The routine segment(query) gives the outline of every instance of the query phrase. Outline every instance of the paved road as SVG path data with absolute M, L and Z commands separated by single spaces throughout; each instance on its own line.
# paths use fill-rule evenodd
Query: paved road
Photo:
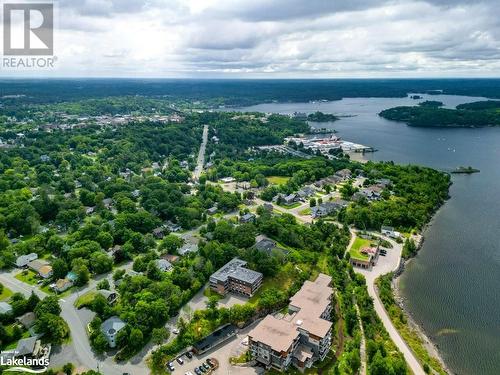
M 365 275 L 368 292 L 374 302 L 374 308 L 392 339 L 395 344 L 402 353 L 408 365 L 411 369 L 414 375 L 426 375 L 419 362 L 412 351 L 408 346 L 392 323 L 389 316 L 382 303 L 375 288 L 375 280 L 380 276 L 396 270 L 398 268 L 401 257 L 402 249 L 402 245 L 384 237 L 384 238 L 392 243 L 393 247 L 387 251 L 387 257 L 380 256 L 377 265 L 370 270 L 355 268 L 356 272 Z M 381 235 L 377 233 L 378 237 Z
M 203 170 L 203 169 L 205 158 L 206 147 L 208 138 L 208 125 L 204 125 L 203 131 L 202 142 L 200 147 L 198 156 L 197 160 L 197 164 L 193 173 L 193 179 L 197 182 Z

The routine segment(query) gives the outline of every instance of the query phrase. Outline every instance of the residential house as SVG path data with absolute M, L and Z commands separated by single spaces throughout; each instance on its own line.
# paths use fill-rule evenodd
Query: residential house
M 210 288 L 214 291 L 222 295 L 224 295 L 230 292 L 244 295 L 249 297 L 252 296 L 261 285 L 263 277 L 262 273 L 246 268 L 247 262 L 237 258 L 236 257 L 210 276 Z
M 212 207 L 208 209 L 207 208 L 207 212 L 209 215 L 213 215 L 217 213 L 218 209 L 216 206 L 214 206 Z
M 155 262 L 158 269 L 163 272 L 168 272 L 172 270 L 173 268 L 173 266 L 168 260 L 164 259 L 157 259 L 156 262 Z
M 57 293 L 61 293 L 71 288 L 74 284 L 75 283 L 67 278 L 63 278 L 65 279 L 59 279 L 54 283 L 50 285 L 51 289 Z
M 112 316 L 106 320 L 101 324 L 101 331 L 104 335 L 111 349 L 116 347 L 116 337 L 119 331 L 126 327 L 126 323 L 116 316 Z
M 274 210 L 274 206 L 270 203 L 264 203 L 263 206 L 264 209 L 271 212 Z
M 165 233 L 165 229 L 162 227 L 158 227 L 154 229 L 153 230 L 152 232 L 154 236 L 155 237 L 159 239 L 162 239 L 164 237 Z
M 15 350 L 15 356 L 17 357 L 21 356 L 38 357 L 42 351 L 41 341 L 36 337 L 27 337 L 29 338 L 20 339 Z
M 11 305 L 9 303 L 5 302 L 0 302 L 0 315 L 8 314 L 12 313 L 13 310 Z
M 308 186 L 306 186 L 297 192 L 297 195 L 304 200 L 310 197 L 315 195 L 316 191 L 312 187 Z
M 178 250 L 179 255 L 183 256 L 190 253 L 196 253 L 198 250 L 198 245 L 196 244 L 189 243 L 184 245 Z
M 279 252 L 284 255 L 288 255 L 289 251 L 286 250 L 276 245 L 278 244 L 273 240 L 262 234 L 256 237 L 256 242 L 254 246 L 255 249 L 270 255 L 274 252 Z
M 249 348 L 253 358 L 267 368 L 273 368 L 279 371 L 286 371 L 291 365 L 302 371 L 312 367 L 314 362 L 324 360 L 330 349 L 332 338 L 332 330 L 333 324 L 331 320 L 333 289 L 331 285 L 331 277 L 321 273 L 314 282 L 306 281 L 298 292 L 291 298 L 287 314 L 281 317 L 270 315 L 266 316 L 249 334 Z
M 166 221 L 163 226 L 171 232 L 177 232 L 181 230 L 182 228 L 181 226 L 170 221 Z
M 348 169 L 343 169 L 336 172 L 335 171 L 335 175 L 339 177 L 343 180 L 347 180 L 352 177 L 352 172 Z
M 36 320 L 36 316 L 34 312 L 28 312 L 16 318 L 16 321 L 20 324 L 25 328 L 27 329 L 31 328 L 34 324 Z
M 22 268 L 27 266 L 29 262 L 38 259 L 38 255 L 35 253 L 29 253 L 31 254 L 23 255 L 19 256 L 16 260 L 16 265 L 18 268 Z
M 362 259 L 354 257 L 351 257 L 349 261 L 352 266 L 365 269 L 371 269 L 376 263 L 378 259 L 379 253 L 379 247 L 365 247 L 360 249 L 360 253 L 366 257 Z
M 347 207 L 348 203 L 348 202 L 345 201 L 340 199 L 338 200 L 325 202 L 311 208 L 311 214 L 312 218 L 324 217 L 342 209 L 342 208 Z
M 102 202 L 105 208 L 107 209 L 111 209 L 113 203 L 113 199 L 111 198 L 106 198 L 102 200 Z
M 382 234 L 392 238 L 400 238 L 402 233 L 395 231 L 393 227 L 386 226 L 382 226 L 381 228 L 381 232 Z
M 256 217 L 254 214 L 250 213 L 247 213 L 240 217 L 239 222 L 242 223 L 251 223 L 255 222 Z
M 98 292 L 100 294 L 109 302 L 107 303 L 113 304 L 116 302 L 117 298 L 117 293 L 113 291 L 111 291 L 104 289 L 99 289 Z
M 47 279 L 51 277 L 53 273 L 52 268 L 47 261 L 41 260 L 36 259 L 28 263 L 28 267 L 32 270 L 38 273 L 41 278 Z
M 231 177 L 225 177 L 220 179 L 220 182 L 224 183 L 228 183 L 235 182 L 236 180 L 235 178 Z

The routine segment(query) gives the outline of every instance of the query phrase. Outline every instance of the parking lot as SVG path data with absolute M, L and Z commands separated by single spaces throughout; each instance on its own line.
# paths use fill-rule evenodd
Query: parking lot
M 260 368 L 244 367 L 232 366 L 229 362 L 229 357 L 237 356 L 247 350 L 247 346 L 242 343 L 247 336 L 248 332 L 253 328 L 255 324 L 253 324 L 239 332 L 236 336 L 223 344 L 199 356 L 194 355 L 192 359 L 188 359 L 185 355 L 181 356 L 184 363 L 181 366 L 175 359 L 173 362 L 175 369 L 172 373 L 178 375 L 185 374 L 188 372 L 195 374 L 195 368 L 205 363 L 208 358 L 215 358 L 219 363 L 219 367 L 212 372 L 214 374 L 249 375 L 262 374 L 263 370 Z

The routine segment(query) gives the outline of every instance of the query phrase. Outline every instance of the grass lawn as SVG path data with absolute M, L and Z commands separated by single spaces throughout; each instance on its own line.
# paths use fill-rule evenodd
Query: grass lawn
M 294 266 L 292 263 L 287 263 L 274 277 L 265 278 L 261 286 L 258 290 L 247 302 L 255 305 L 257 304 L 263 291 L 264 291 L 272 287 L 276 288 L 280 290 L 284 290 L 288 289 L 291 285 L 294 279 L 294 274 L 293 270 Z
M 278 176 L 269 176 L 271 177 L 267 177 L 267 179 L 270 184 L 281 185 L 286 184 L 290 177 Z
M 369 257 L 361 253 L 360 250 L 365 247 L 370 247 L 371 241 L 366 239 L 363 239 L 357 236 L 352 246 L 349 251 L 350 254 L 352 258 L 363 260 L 367 260 L 370 258 Z
M 76 308 L 80 308 L 85 305 L 91 302 L 97 294 L 97 291 L 93 290 L 90 291 L 82 295 L 75 301 L 74 305 Z
M 36 273 L 30 270 L 25 270 L 15 275 L 15 278 L 27 284 L 32 285 L 36 285 L 38 280 L 39 280 Z
M 310 215 L 312 211 L 310 207 L 304 209 L 300 211 L 299 210 L 299 214 L 304 216 L 306 215 Z
M 277 205 L 279 206 L 286 209 L 291 209 L 296 208 L 302 205 L 304 203 L 302 202 L 296 202 L 290 205 L 281 204 Z
M 2 293 L 0 295 L 0 301 L 3 301 L 8 299 L 13 294 L 11 290 L 4 286 L 3 289 Z
M 58 293 L 53 290 L 50 288 L 50 284 L 48 285 L 46 285 L 40 288 L 42 291 L 50 295 L 53 295 L 59 298 L 62 298 L 67 296 L 71 294 L 72 292 L 72 288 L 70 288 L 62 293 Z

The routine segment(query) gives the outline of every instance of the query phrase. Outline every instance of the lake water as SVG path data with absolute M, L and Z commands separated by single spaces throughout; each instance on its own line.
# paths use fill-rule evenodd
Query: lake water
M 404 124 L 385 120 L 377 115 L 381 110 L 400 105 L 414 105 L 421 101 L 408 98 L 348 98 L 337 102 L 262 104 L 235 110 L 285 113 L 321 111 L 334 114 L 355 115 L 326 125 L 337 130 L 339 136 L 344 139 L 376 148 L 379 152 L 368 154 L 368 158 L 375 160 L 392 160 L 398 163 L 414 163 L 445 170 L 449 170 L 461 165 L 479 168 L 482 173 L 470 175 L 453 175 L 453 184 L 450 191 L 451 198 L 437 213 L 425 235 L 426 240 L 416 259 L 410 263 L 401 279 L 402 294 L 406 299 L 406 306 L 414 318 L 437 345 L 445 361 L 455 374 L 500 375 L 500 151 L 500 128 L 466 129 L 437 129 L 408 127 Z M 423 95 L 424 100 L 440 100 L 449 108 L 460 104 L 484 99 L 478 98 L 446 95 L 430 96 Z

